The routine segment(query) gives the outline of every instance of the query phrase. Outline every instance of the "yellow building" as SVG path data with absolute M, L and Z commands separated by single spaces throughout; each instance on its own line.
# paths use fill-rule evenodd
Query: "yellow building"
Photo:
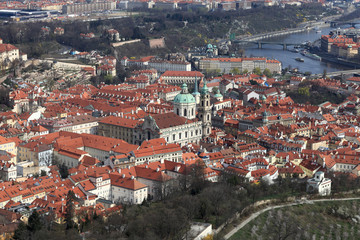
M 98 135 L 114 138 L 121 139 L 129 143 L 134 143 L 134 139 L 135 127 L 142 121 L 126 118 L 117 117 L 113 116 L 110 116 L 105 118 L 99 122 L 98 133 Z
M 7 69 L 11 66 L 11 62 L 12 62 L 16 59 L 20 59 L 19 50 L 18 48 L 10 44 L 3 44 L 1 39 L 0 44 L 0 69 Z
M 2 150 L 7 152 L 11 154 L 16 156 L 17 152 L 17 150 L 15 142 L 8 139 L 4 137 L 0 136 L 0 150 Z M 11 158 L 11 162 L 12 162 L 16 163 L 15 158 Z

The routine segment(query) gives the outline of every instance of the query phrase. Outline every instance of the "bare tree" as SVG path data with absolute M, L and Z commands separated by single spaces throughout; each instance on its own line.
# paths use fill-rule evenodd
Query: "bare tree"
M 295 221 L 295 219 L 290 213 L 286 211 L 284 212 L 280 210 L 273 212 L 274 211 L 273 209 L 271 215 L 272 213 L 273 218 L 270 220 L 267 232 L 268 239 L 278 240 L 282 240 L 293 239 L 301 230 L 298 225 Z

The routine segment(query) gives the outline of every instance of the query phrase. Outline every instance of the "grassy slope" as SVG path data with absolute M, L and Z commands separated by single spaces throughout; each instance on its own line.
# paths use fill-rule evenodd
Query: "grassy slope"
M 358 230 L 359 230 L 358 224 L 351 220 L 352 217 L 360 214 L 360 201 L 341 201 L 337 202 L 327 202 L 294 206 L 276 210 L 273 212 L 267 212 L 261 215 L 252 221 L 230 238 L 231 240 L 266 239 L 271 239 L 268 234 L 270 230 L 266 229 L 278 215 L 278 211 L 289 214 L 293 223 L 301 229 L 296 236 L 288 239 L 294 239 L 298 238 L 303 239 L 330 239 L 336 239 L 336 237 L 341 237 L 337 239 L 358 239 L 359 234 Z

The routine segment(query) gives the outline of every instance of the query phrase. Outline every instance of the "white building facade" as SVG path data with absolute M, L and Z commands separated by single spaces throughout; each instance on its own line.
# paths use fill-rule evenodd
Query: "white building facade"
M 325 178 L 324 176 L 324 172 L 320 171 L 319 171 L 315 173 L 314 178 L 309 179 L 307 182 L 307 192 L 318 193 L 322 196 L 330 195 L 331 191 L 331 183 L 332 183 L 331 179 Z

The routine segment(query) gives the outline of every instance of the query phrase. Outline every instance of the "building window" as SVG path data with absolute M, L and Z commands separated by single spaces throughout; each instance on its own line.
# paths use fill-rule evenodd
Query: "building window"
M 181 139 L 181 135 L 183 134 L 179 133 L 179 139 Z

